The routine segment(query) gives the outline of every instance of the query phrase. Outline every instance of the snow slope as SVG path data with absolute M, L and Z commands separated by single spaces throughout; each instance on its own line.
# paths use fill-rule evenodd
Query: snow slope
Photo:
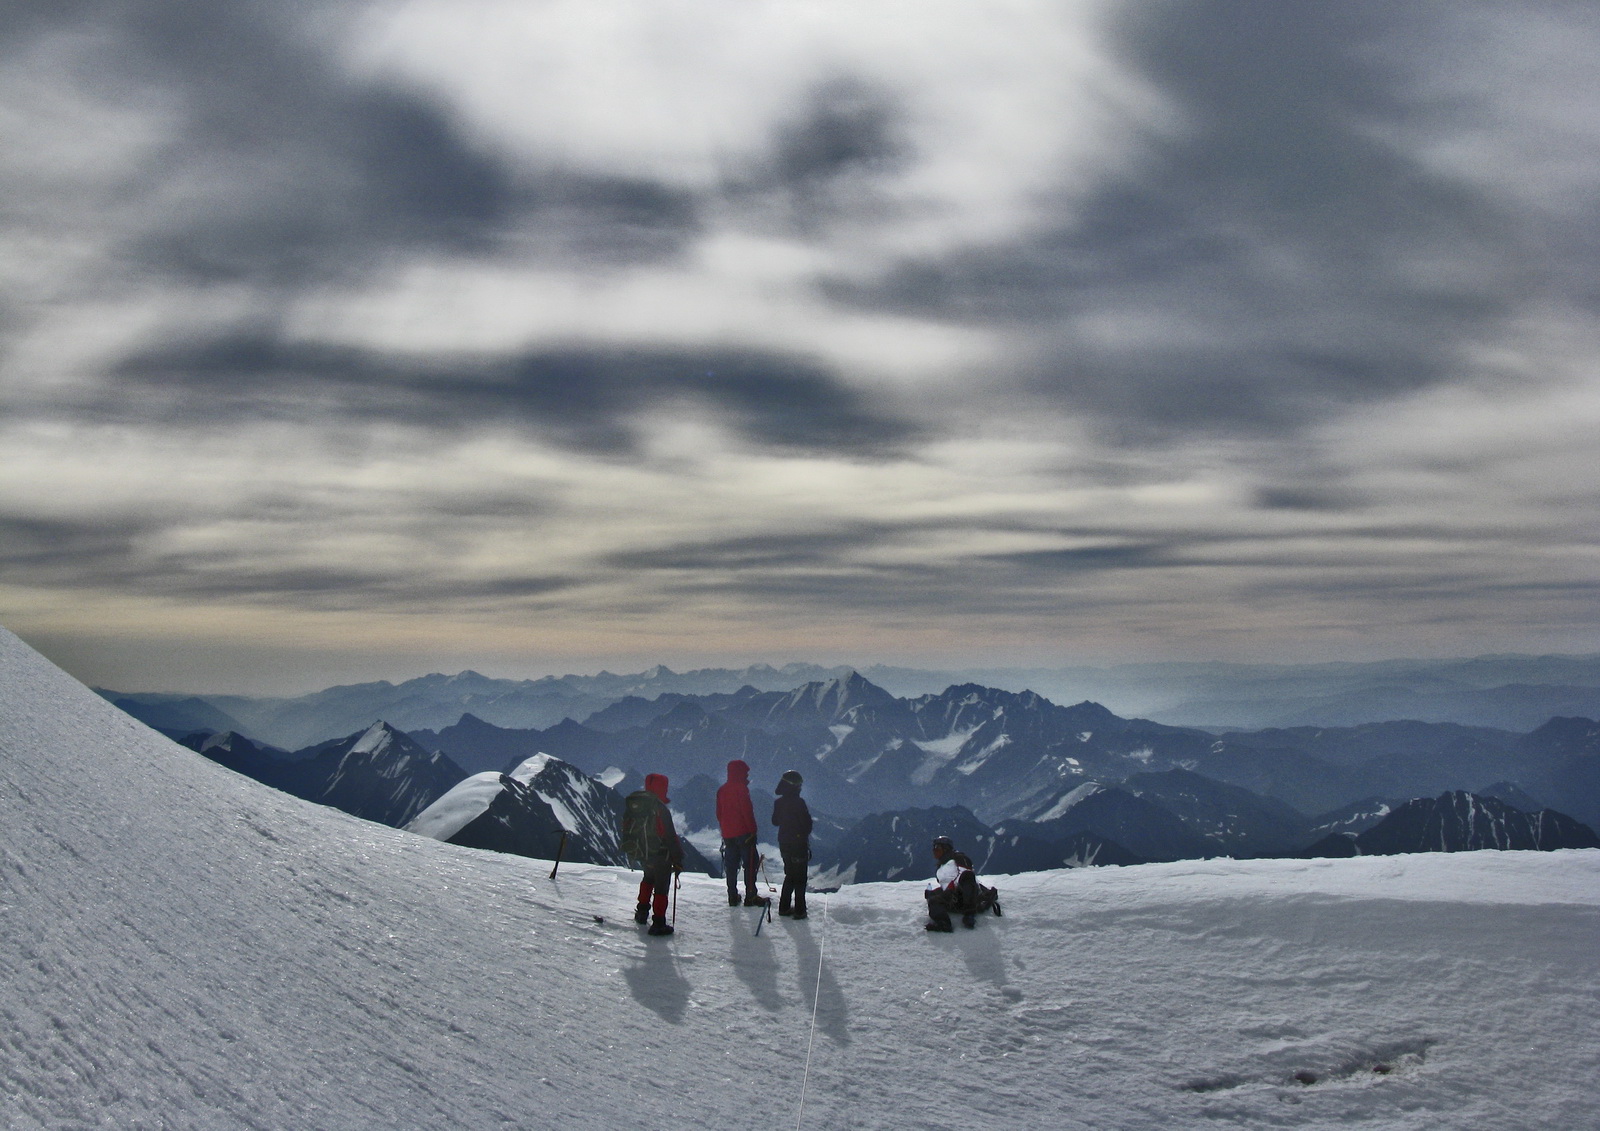
M 920 883 L 864 885 L 813 900 L 810 921 L 776 921 L 753 938 L 754 912 L 726 907 L 721 881 L 685 879 L 673 939 L 646 939 L 629 920 L 636 878 L 616 868 L 565 864 L 555 882 L 540 862 L 468 850 L 358 820 L 264 788 L 164 739 L 98 698 L 0 629 L 0 1124 L 10 1128 L 866 1127 L 1151 1128 L 1223 1123 L 1246 1127 L 1591 1127 L 1600 1125 L 1594 1082 L 1600 1046 L 1600 851 L 1438 855 L 1317 861 L 1214 861 L 998 877 L 1008 916 L 941 938 L 920 931 Z

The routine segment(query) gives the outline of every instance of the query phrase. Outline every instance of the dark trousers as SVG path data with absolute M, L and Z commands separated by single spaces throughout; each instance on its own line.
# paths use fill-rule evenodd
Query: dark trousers
M 931 921 L 942 929 L 951 929 L 950 911 L 957 906 L 957 896 L 955 892 L 939 889 L 925 893 L 928 906 L 928 914 Z
M 640 886 L 638 900 L 639 904 L 652 904 L 653 916 L 657 919 L 664 919 L 667 910 L 671 883 L 671 864 L 667 857 L 663 857 L 658 860 L 645 861 L 644 876 Z
M 805 895 L 809 861 L 811 855 L 808 843 L 796 844 L 780 844 L 780 851 L 784 867 L 784 879 L 779 902 L 779 912 L 791 909 L 795 913 L 804 913 L 806 909 Z
M 744 836 L 722 839 L 721 856 L 725 872 L 728 893 L 731 898 L 738 895 L 738 876 L 742 866 L 744 874 L 745 893 L 752 897 L 757 893 L 756 878 L 757 853 L 756 836 L 753 832 Z

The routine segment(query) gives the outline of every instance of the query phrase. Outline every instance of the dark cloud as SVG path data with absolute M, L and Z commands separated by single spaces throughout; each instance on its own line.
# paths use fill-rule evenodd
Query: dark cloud
M 1255 492 L 1254 505 L 1264 510 L 1281 510 L 1336 513 L 1359 510 L 1370 503 L 1371 499 L 1364 493 L 1340 486 L 1294 485 L 1277 485 L 1258 488 Z
M 146 521 L 132 518 L 79 520 L 0 514 L 0 569 L 17 581 L 55 585 L 98 584 L 104 581 L 116 581 L 134 555 L 139 540 L 157 527 Z
M 723 190 L 738 203 L 775 210 L 778 223 L 802 232 L 813 232 L 831 220 L 847 216 L 857 221 L 884 214 L 889 205 L 881 191 L 882 182 L 902 170 L 912 155 L 902 127 L 904 110 L 886 90 L 858 78 L 840 77 L 814 86 L 795 116 L 776 124 L 767 153 L 749 163 Z
M 609 568 L 660 573 L 660 591 L 679 595 L 737 594 L 777 606 L 931 613 L 941 608 L 961 607 L 964 612 L 1014 613 L 1048 608 L 1066 575 L 1186 565 L 1175 557 L 1186 541 L 1174 538 L 1070 549 L 1009 552 L 951 551 L 930 562 L 926 548 L 930 538 L 958 534 L 960 546 L 980 546 L 985 537 L 1019 533 L 1027 528 L 999 521 L 945 518 L 845 524 L 833 529 L 696 541 L 608 555 L 601 564 Z M 1116 537 L 1109 531 L 1071 531 L 1071 537 Z M 1213 539 L 1197 535 L 1195 544 Z
M 690 542 L 611 554 L 602 559 L 605 566 L 626 570 L 685 571 L 713 570 L 734 571 L 823 565 L 837 561 L 842 553 L 878 545 L 908 528 L 885 524 L 874 524 L 819 531 L 768 534 Z
M 408 568 L 405 562 L 371 563 L 360 569 L 320 564 L 267 570 L 242 559 L 209 563 L 178 557 L 163 562 L 163 570 L 147 574 L 140 588 L 166 596 L 273 604 L 328 610 L 359 611 L 401 606 L 423 610 L 471 607 L 482 604 L 500 608 L 551 596 L 582 584 L 579 579 L 554 575 L 469 578 Z
M 936 317 L 1010 326 L 1019 334 L 1030 390 L 1133 431 L 1285 429 L 1351 403 L 1403 393 L 1458 375 L 1464 346 L 1485 336 L 1524 299 L 1540 260 L 1518 224 L 1482 193 L 1435 173 L 1393 139 L 1396 130 L 1461 111 L 1416 94 L 1413 68 L 1456 9 L 1439 4 L 1396 5 L 1366 0 L 1324 5 L 1273 0 L 1192 0 L 1124 8 L 1116 40 L 1125 63 L 1169 97 L 1179 119 L 1173 133 L 1140 136 L 1138 166 L 1062 206 L 1069 219 L 1041 227 L 1014 244 L 903 264 L 870 288 L 830 282 L 832 296 Z
M 241 281 L 270 286 L 296 285 L 364 270 L 394 252 L 415 249 L 479 253 L 514 245 L 519 253 L 596 262 L 653 260 L 676 253 L 699 227 L 697 202 L 688 194 L 648 179 L 592 174 L 537 160 L 517 163 L 469 138 L 444 105 L 418 90 L 349 75 L 320 42 L 353 5 L 338 3 L 231 4 L 207 0 L 102 0 L 12 16 L 18 36 L 53 30 L 95 30 L 104 46 L 80 59 L 78 81 L 112 95 L 157 103 L 176 114 L 179 131 L 125 189 L 163 203 L 146 230 L 130 234 L 122 255 L 129 265 L 204 281 Z
M 858 80 L 839 79 L 815 88 L 801 117 L 778 128 L 772 172 L 779 182 L 791 185 L 822 185 L 859 172 L 877 174 L 899 167 L 906 155 L 904 141 L 898 136 L 897 121 L 899 113 L 885 92 Z
M 1055 574 L 1140 568 L 1166 567 L 1175 564 L 1169 555 L 1174 543 L 1171 539 L 1140 543 L 1039 550 L 984 555 L 984 560 L 1042 574 Z
M 116 417 L 190 421 L 272 419 L 402 423 L 453 429 L 509 422 L 574 447 L 621 454 L 634 450 L 643 414 L 675 402 L 687 401 L 751 441 L 787 449 L 829 451 L 867 457 L 890 456 L 915 435 L 915 426 L 878 409 L 818 362 L 803 357 L 736 349 L 713 351 L 582 348 L 428 363 L 351 347 L 285 341 L 270 333 L 245 333 L 144 353 L 119 365 L 111 393 L 97 408 Z

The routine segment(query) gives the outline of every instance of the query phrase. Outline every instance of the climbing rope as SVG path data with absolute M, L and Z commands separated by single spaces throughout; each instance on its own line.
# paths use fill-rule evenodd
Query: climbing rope
M 817 979 L 814 995 L 810 1033 L 808 1039 L 805 1066 L 797 1113 L 796 1130 L 800 1130 L 808 1081 L 812 1049 L 815 1035 L 818 1005 L 820 1000 L 820 986 L 828 934 L 828 927 L 831 920 L 828 897 L 824 894 L 824 928 L 821 945 L 819 949 Z

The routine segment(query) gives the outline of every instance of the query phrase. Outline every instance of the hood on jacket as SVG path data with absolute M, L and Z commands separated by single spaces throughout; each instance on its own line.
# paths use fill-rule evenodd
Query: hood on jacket
M 654 795 L 664 804 L 668 802 L 668 778 L 664 775 L 657 773 L 647 774 L 644 784 L 645 789 Z
M 727 782 L 748 782 L 749 768 L 745 761 L 738 759 L 727 762 Z
M 796 795 L 800 792 L 802 785 L 802 777 L 797 771 L 791 770 L 783 774 L 774 792 L 781 796 Z

